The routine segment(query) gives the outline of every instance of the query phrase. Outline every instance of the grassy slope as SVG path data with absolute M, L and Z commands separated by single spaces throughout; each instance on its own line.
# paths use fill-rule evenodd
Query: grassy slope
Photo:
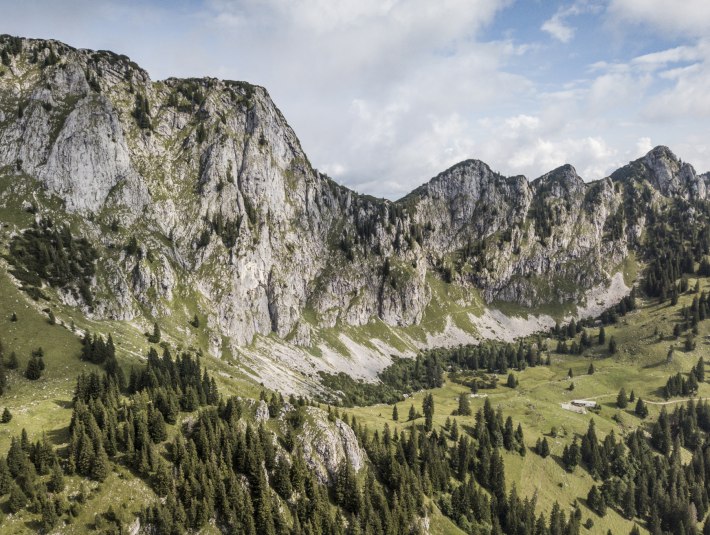
M 584 499 L 594 480 L 580 467 L 571 475 L 562 468 L 561 455 L 564 445 L 585 432 L 591 418 L 595 420 L 598 436 L 602 437 L 613 430 L 619 437 L 643 423 L 633 413 L 633 404 L 623 411 L 615 407 L 616 395 L 622 386 L 648 401 L 663 403 L 660 391 L 669 376 L 679 371 L 687 373 L 700 356 L 708 353 L 710 329 L 710 321 L 701 322 L 695 351 L 688 352 L 677 350 L 672 364 L 666 364 L 666 356 L 671 345 L 680 348 L 683 340 L 672 340 L 669 335 L 681 307 L 692 302 L 693 294 L 685 294 L 675 307 L 650 303 L 643 304 L 638 311 L 628 315 L 615 326 L 606 328 L 607 337 L 616 336 L 620 351 L 613 358 L 607 355 L 605 346 L 595 346 L 584 356 L 557 355 L 553 351 L 551 367 L 529 368 L 518 375 L 520 386 L 514 390 L 504 387 L 504 376 L 495 390 L 479 391 L 489 395 L 494 406 L 500 406 L 504 413 L 523 425 L 526 443 L 531 448 L 542 435 L 548 436 L 552 455 L 544 460 L 531 451 L 524 457 L 506 453 L 506 474 L 508 485 L 515 484 L 521 494 L 531 496 L 537 493 L 539 507 L 548 511 L 554 501 L 571 508 L 574 499 L 582 499 L 584 521 L 588 516 L 594 520 L 593 532 L 605 533 L 608 528 L 614 533 L 627 533 L 633 525 L 610 509 L 605 518 L 599 518 L 584 506 Z M 456 407 L 458 394 L 468 389 L 448 380 L 443 387 L 432 391 L 435 402 L 435 425 L 441 426 Z M 391 420 L 392 408 L 387 405 L 347 409 L 371 429 L 382 429 L 387 422 L 391 427 L 399 428 L 412 424 L 401 421 L 397 424 Z M 601 414 L 578 414 L 562 409 L 560 403 L 579 398 L 595 398 L 602 406 Z M 398 406 L 401 419 L 405 418 L 411 403 L 420 411 L 425 392 L 419 392 Z M 473 425 L 473 417 L 456 417 L 460 428 Z M 656 418 L 661 405 L 649 404 L 649 422 Z M 699 397 L 710 397 L 710 384 L 700 384 Z M 485 403 L 481 397 L 470 400 L 474 412 Z M 656 326 L 667 335 L 660 343 L 653 333 Z M 570 381 L 567 376 L 570 367 L 573 371 L 574 392 L 567 391 Z M 587 375 L 587 369 L 593 358 L 596 371 L 594 375 Z M 555 426 L 561 436 L 551 439 L 550 430 Z M 704 289 L 710 289 L 710 280 L 701 280 Z M 621 423 L 614 421 L 615 416 L 620 417 Z M 596 335 L 597 329 L 588 331 Z

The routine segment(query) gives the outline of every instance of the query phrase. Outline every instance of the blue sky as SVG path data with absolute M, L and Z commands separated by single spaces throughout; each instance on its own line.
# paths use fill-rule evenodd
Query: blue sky
M 129 55 L 157 80 L 170 76 L 210 76 L 251 81 L 266 87 L 295 130 L 314 165 L 350 187 L 374 195 L 397 198 L 461 159 L 479 158 L 504 174 L 524 174 L 531 179 L 564 163 L 571 163 L 585 180 L 599 179 L 658 144 L 667 145 L 701 172 L 710 171 L 710 19 L 710 1 L 684 0 L 681 10 L 673 0 L 436 0 L 190 0 L 139 2 L 108 0 L 0 0 L 0 32 L 26 36 L 56 38 L 78 47 L 109 49 Z

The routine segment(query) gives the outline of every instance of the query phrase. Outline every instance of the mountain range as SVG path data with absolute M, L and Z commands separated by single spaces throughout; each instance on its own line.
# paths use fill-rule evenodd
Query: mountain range
M 37 224 L 50 220 L 90 244 L 97 257 L 96 269 L 86 281 L 87 291 L 76 292 L 76 284 L 41 282 L 40 288 L 60 305 L 93 319 L 129 322 L 145 330 L 158 323 L 165 333 L 186 339 L 219 357 L 238 360 L 259 381 L 291 391 L 318 387 L 318 371 L 341 372 L 370 379 L 396 356 L 411 355 L 426 347 L 474 341 L 487 337 L 510 338 L 554 325 L 555 320 L 597 314 L 631 292 L 635 262 L 645 256 L 648 211 L 675 203 L 707 200 L 710 179 L 661 145 L 603 179 L 585 182 L 569 164 L 534 179 L 502 176 L 480 160 L 466 160 L 446 170 L 398 201 L 372 198 L 342 186 L 312 166 L 297 137 L 264 88 L 245 83 L 211 78 L 154 80 L 128 57 L 105 51 L 78 50 L 57 41 L 1 37 L 0 84 L 0 206 L 32 214 Z M 9 218 L 1 237 L 10 244 L 23 229 Z

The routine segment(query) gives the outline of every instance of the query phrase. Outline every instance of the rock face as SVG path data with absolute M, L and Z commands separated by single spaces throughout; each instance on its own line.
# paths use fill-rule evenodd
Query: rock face
M 41 214 L 74 221 L 102 252 L 94 290 L 100 298 L 88 313 L 98 318 L 180 317 L 186 320 L 199 313 L 210 330 L 210 348 L 214 353 L 251 343 L 257 335 L 273 335 L 294 344 L 309 345 L 319 328 L 341 326 L 362 326 L 376 318 L 395 328 L 419 324 L 432 298 L 432 281 L 440 280 L 480 291 L 486 301 L 501 300 L 530 306 L 578 299 L 584 291 L 608 282 L 628 253 L 638 246 L 644 226 L 643 214 L 630 219 L 623 204 L 643 189 L 645 203 L 660 202 L 663 198 L 706 199 L 710 179 L 679 160 L 664 146 L 602 180 L 586 184 L 571 166 L 563 166 L 531 182 L 524 177 L 503 177 L 480 161 L 470 160 L 451 167 L 398 202 L 375 199 L 348 190 L 312 168 L 295 134 L 263 88 L 241 82 L 201 79 L 151 81 L 147 73 L 126 57 L 103 51 L 78 50 L 54 41 L 23 39 L 20 53 L 10 55 L 0 77 L 0 173 L 31 189 L 37 180 L 47 195 L 35 201 Z
M 352 428 L 339 419 L 334 422 L 329 421 L 325 412 L 319 408 L 309 407 L 308 412 L 309 420 L 304 425 L 299 438 L 306 462 L 309 468 L 315 472 L 322 483 L 331 483 L 342 463 L 347 461 L 357 473 L 365 464 L 366 455 L 359 443 Z

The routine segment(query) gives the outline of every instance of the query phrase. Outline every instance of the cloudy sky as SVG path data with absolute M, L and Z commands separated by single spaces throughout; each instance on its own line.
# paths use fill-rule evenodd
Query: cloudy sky
M 564 163 L 572 163 L 586 180 L 598 179 L 661 143 L 703 172 L 710 169 L 710 1 L 683 0 L 681 10 L 675 0 L 175 0 L 167 1 L 67 0 L 0 0 L 0 33 L 59 39 L 73 46 L 111 50 L 129 55 L 157 80 L 171 76 L 213 76 L 247 81 L 265 86 L 298 135 L 314 166 L 358 191 L 395 199 L 459 160 L 479 158 L 504 174 L 522 174 L 533 178 Z

